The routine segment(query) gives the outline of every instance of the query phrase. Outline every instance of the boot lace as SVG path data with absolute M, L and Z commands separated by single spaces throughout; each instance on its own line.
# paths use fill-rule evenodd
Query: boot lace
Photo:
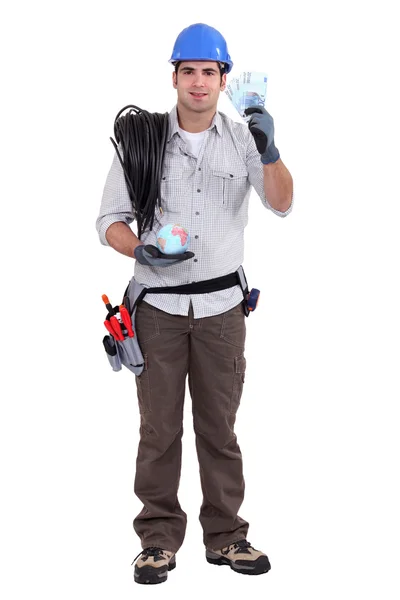
M 232 547 L 235 549 L 235 554 L 245 551 L 245 553 L 251 553 L 246 549 L 251 548 L 255 551 L 255 549 L 248 541 L 244 539 L 245 540 L 240 540 L 231 544 L 227 547 L 225 551 L 222 551 L 222 554 L 228 554 Z
M 164 552 L 162 548 L 158 547 L 149 547 L 147 548 L 142 550 L 133 560 L 131 564 L 132 566 L 139 556 L 143 555 L 143 561 L 146 561 L 150 556 L 162 558 L 165 558 Z

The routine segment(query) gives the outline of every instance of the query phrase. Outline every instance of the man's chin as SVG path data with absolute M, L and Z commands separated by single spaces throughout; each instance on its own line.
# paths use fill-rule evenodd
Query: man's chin
M 183 103 L 186 109 L 190 110 L 197 113 L 209 112 L 213 107 L 211 103 L 208 101 L 200 101 L 202 102 L 192 101 L 190 100 Z

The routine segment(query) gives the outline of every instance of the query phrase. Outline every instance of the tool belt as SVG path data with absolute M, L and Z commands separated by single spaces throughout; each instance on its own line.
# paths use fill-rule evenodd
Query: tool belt
M 109 361 L 114 371 L 119 371 L 124 366 L 138 376 L 142 373 L 144 366 L 144 359 L 136 333 L 135 321 L 136 309 L 147 293 L 158 294 L 201 294 L 214 292 L 240 285 L 244 299 L 242 303 L 245 316 L 249 316 L 250 312 L 247 303 L 247 299 L 249 292 L 246 278 L 242 265 L 236 272 L 220 277 L 184 285 L 147 288 L 140 284 L 132 277 L 124 293 L 123 305 L 128 309 L 131 320 L 133 336 L 128 336 L 128 331 L 121 322 L 121 326 L 124 340 L 117 339 L 112 335 L 103 337 L 103 343 Z M 118 306 L 114 310 L 118 312 Z

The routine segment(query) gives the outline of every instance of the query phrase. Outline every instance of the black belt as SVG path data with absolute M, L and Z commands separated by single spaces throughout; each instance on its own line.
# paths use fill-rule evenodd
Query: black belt
M 185 294 L 183 295 L 209 293 L 226 289 L 239 285 L 241 288 L 244 298 L 243 303 L 245 315 L 248 316 L 250 311 L 247 306 L 247 296 L 249 292 L 246 278 L 242 265 L 236 272 L 223 276 L 207 280 L 177 286 L 155 287 L 144 288 L 137 298 L 131 310 L 133 311 L 135 307 L 143 300 L 147 293 L 160 294 L 170 293 L 171 294 Z

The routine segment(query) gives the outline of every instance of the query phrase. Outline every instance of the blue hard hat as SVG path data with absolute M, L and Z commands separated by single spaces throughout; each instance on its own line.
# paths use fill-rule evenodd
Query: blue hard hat
M 202 23 L 196 23 L 184 29 L 178 36 L 175 42 L 172 55 L 169 61 L 171 63 L 181 61 L 196 60 L 215 61 L 225 63 L 225 72 L 228 73 L 232 70 L 233 63 L 228 52 L 227 44 L 221 33 L 212 27 Z

